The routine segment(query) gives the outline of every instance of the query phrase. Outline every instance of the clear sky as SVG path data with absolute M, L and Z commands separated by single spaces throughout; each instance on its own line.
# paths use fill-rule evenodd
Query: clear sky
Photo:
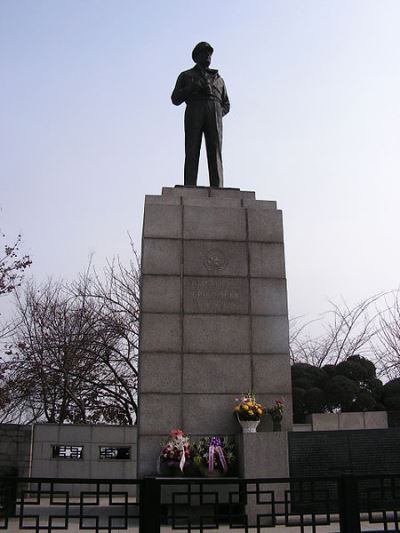
M 114 254 L 129 257 L 129 231 L 139 249 L 144 195 L 160 193 L 162 187 L 183 183 L 183 107 L 173 107 L 169 98 L 179 71 L 192 67 L 191 50 L 196 43 L 205 39 L 214 46 L 213 67 L 218 68 L 226 83 L 231 102 L 231 112 L 224 120 L 224 165 L 226 186 L 256 191 L 257 199 L 276 200 L 284 215 L 290 315 L 318 314 L 327 308 L 327 298 L 351 302 L 400 285 L 399 207 L 400 182 L 400 1 L 396 0 L 251 0 L 201 0 L 0 0 L 0 228 L 11 238 L 21 231 L 25 250 L 33 257 L 32 275 L 41 280 L 47 276 L 72 278 L 85 267 L 92 252 L 98 265 Z M 203 153 L 199 183 L 206 186 L 208 178 Z

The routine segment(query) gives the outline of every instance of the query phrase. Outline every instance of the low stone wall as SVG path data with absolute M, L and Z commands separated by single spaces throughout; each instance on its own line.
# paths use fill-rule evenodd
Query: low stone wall
M 22 477 L 29 476 L 30 450 L 31 446 L 31 426 L 25 426 L 14 424 L 0 424 L 0 472 L 6 468 L 15 467 L 17 470 L 17 475 Z
M 34 441 L 32 463 L 32 475 L 36 476 L 88 478 L 105 478 L 128 479 L 136 478 L 136 451 L 137 431 L 135 426 L 85 425 L 71 425 L 37 424 L 34 428 Z M 53 446 L 67 446 L 82 447 L 82 455 L 80 459 L 53 457 Z M 100 447 L 124 447 L 130 449 L 128 459 L 100 458 Z
M 370 412 L 359 412 L 337 413 L 331 413 L 311 414 L 308 418 L 307 422 L 311 425 L 313 431 L 330 431 L 347 430 L 370 429 L 384 429 L 388 428 L 388 416 L 386 411 L 374 411 Z

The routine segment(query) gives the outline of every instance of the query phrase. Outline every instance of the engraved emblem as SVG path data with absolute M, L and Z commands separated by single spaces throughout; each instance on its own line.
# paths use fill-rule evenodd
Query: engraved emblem
M 207 270 L 212 271 L 220 271 L 224 269 L 226 265 L 226 260 L 224 255 L 222 251 L 217 249 L 212 249 L 207 252 L 204 263 Z

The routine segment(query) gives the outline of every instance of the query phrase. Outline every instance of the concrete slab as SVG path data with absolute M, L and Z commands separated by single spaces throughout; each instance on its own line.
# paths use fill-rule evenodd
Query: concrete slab
M 246 191 L 238 189 L 230 188 L 210 188 L 210 197 L 212 198 L 214 197 L 219 199 L 234 198 L 238 198 L 250 200 L 255 200 L 255 191 Z
M 248 236 L 250 241 L 272 242 L 283 243 L 283 235 L 282 212 L 283 211 L 271 209 L 247 209 L 248 223 Z
M 181 347 L 182 332 L 181 325 L 181 317 L 177 314 L 142 313 L 141 320 L 141 329 L 140 352 L 176 352 L 180 351 Z
M 272 315 L 287 315 L 288 311 L 287 302 L 286 279 L 256 278 L 251 278 L 250 281 L 251 303 L 251 311 L 253 314 Z
M 250 265 L 250 276 L 255 277 L 278 278 L 285 278 L 284 250 L 282 244 L 270 243 L 260 243 L 253 242 L 249 243 Z
M 384 429 L 388 428 L 388 417 L 386 411 L 377 411 L 373 412 L 364 412 L 364 425 L 365 429 Z
M 143 353 L 140 358 L 140 371 L 139 394 L 146 392 L 161 393 L 169 392 L 172 393 L 181 392 L 181 379 L 182 357 L 180 353 Z
M 181 427 L 181 396 L 178 394 L 165 394 L 159 393 L 155 394 L 147 393 L 142 393 L 140 399 L 140 435 L 145 434 L 154 435 L 167 436 L 172 428 Z
M 166 205 L 154 205 L 150 204 L 146 206 L 145 213 L 145 217 L 143 229 L 143 237 L 164 238 L 182 238 L 182 206 Z
M 246 223 L 245 212 L 242 208 L 208 207 L 186 206 L 184 209 L 183 235 L 185 239 L 206 239 L 242 241 L 246 241 Z
M 143 244 L 142 253 L 142 274 L 180 275 L 181 271 L 182 249 L 181 240 L 163 239 L 145 239 Z
M 339 428 L 339 415 L 336 413 L 315 413 L 311 415 L 311 420 L 313 431 L 317 431 L 338 430 Z
M 288 320 L 286 316 L 254 316 L 252 319 L 252 347 L 253 353 L 268 354 L 289 354 L 289 333 Z
M 233 415 L 233 410 L 235 403 L 235 397 L 241 394 L 239 390 L 234 394 L 184 394 L 184 405 L 183 426 L 186 432 L 190 434 L 209 435 L 228 435 L 233 434 L 238 431 L 237 421 Z M 224 412 L 224 416 L 220 415 Z
M 261 209 L 276 209 L 277 207 L 277 202 L 275 201 L 256 200 L 252 199 L 242 199 L 242 204 L 244 208 Z
M 277 354 L 273 354 L 269 355 L 252 355 L 254 374 L 254 383 L 253 387 L 255 391 L 268 391 L 277 394 L 284 394 L 291 393 L 291 376 L 289 359 L 286 354 L 281 355 Z
M 142 278 L 142 288 L 141 297 L 143 301 L 142 307 L 142 311 L 147 312 L 179 313 L 181 305 L 181 280 L 180 276 L 174 276 L 148 275 L 144 274 Z
M 364 418 L 363 413 L 359 412 L 353 413 L 339 413 L 339 429 L 364 429 Z
M 184 355 L 183 376 L 183 389 L 185 393 L 229 393 L 233 395 L 238 391 L 251 389 L 251 360 L 249 355 L 245 355 L 187 354 Z
M 163 195 L 165 196 L 157 195 L 146 195 L 145 198 L 145 205 L 153 205 L 151 204 L 158 205 L 180 205 L 182 204 L 181 197 L 170 195 Z
M 186 315 L 184 318 L 183 348 L 186 353 L 195 353 L 199 352 L 210 353 L 225 353 L 229 354 L 236 353 L 249 353 L 250 347 L 250 324 L 248 316 L 234 316 L 216 315 L 212 316 L 204 315 Z

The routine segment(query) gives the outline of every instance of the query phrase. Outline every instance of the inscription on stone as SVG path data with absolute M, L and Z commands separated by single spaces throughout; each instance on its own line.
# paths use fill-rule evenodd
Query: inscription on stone
M 242 314 L 248 314 L 248 285 L 246 279 L 238 278 L 209 278 L 187 277 L 184 280 L 184 312 L 195 313 Z

